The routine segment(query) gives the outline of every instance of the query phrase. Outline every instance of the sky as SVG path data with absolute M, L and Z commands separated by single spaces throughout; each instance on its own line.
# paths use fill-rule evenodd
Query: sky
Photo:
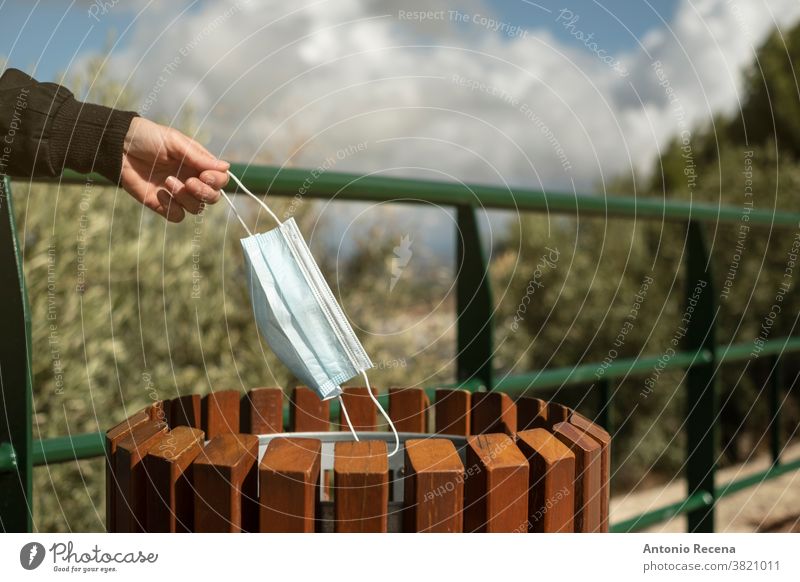
M 752 62 L 755 49 L 776 26 L 789 27 L 800 17 L 798 0 L 540 0 L 295 0 L 291 1 L 231 0 L 170 2 L 105 0 L 74 2 L 0 2 L 0 57 L 44 81 L 81 73 L 91 55 L 107 55 L 107 73 L 136 95 L 139 113 L 172 123 L 191 109 L 209 148 L 229 160 L 522 186 L 536 189 L 604 193 L 611 178 L 649 172 L 661 149 L 681 131 L 689 131 L 720 113 L 734 112 L 739 102 L 743 69 Z M 438 218 L 414 228 L 434 228 Z

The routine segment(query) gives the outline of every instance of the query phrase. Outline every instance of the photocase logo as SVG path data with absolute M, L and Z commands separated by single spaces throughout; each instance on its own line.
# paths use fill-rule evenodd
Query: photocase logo
M 33 570 L 40 566 L 45 557 L 45 549 L 43 545 L 37 542 L 30 542 L 23 546 L 20 552 L 20 562 L 23 568 L 27 570 Z
M 402 235 L 399 246 L 395 246 L 393 250 L 394 256 L 391 262 L 392 277 L 390 283 L 390 292 L 392 292 L 399 279 L 410 260 L 413 254 L 411 247 L 412 241 L 409 235 Z

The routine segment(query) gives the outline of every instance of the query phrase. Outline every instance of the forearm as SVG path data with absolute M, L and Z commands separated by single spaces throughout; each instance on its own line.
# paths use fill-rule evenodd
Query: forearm
M 135 113 L 116 110 L 102 106 L 76 101 L 72 93 L 63 87 L 53 83 L 40 83 L 18 70 L 8 68 L 0 78 L 0 173 L 24 177 L 57 176 L 66 168 L 82 172 L 96 172 L 119 184 L 124 139 Z

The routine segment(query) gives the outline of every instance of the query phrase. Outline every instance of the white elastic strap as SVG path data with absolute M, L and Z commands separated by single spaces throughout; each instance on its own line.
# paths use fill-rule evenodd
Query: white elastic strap
M 276 222 L 279 226 L 283 224 L 267 205 L 259 198 L 247 189 L 237 177 L 229 171 L 227 173 L 242 190 L 264 208 L 264 209 Z M 252 233 L 247 226 L 230 198 L 224 190 L 220 189 L 222 195 L 241 224 L 249 236 L 253 236 Z
M 344 403 L 343 399 L 341 395 L 339 395 L 338 398 L 340 405 L 342 411 L 347 424 L 350 430 L 352 435 L 357 443 L 359 440 L 357 434 L 351 422 Z
M 230 198 L 228 196 L 223 190 L 220 190 L 221 194 L 229 205 L 231 209 L 249 236 L 253 236 L 251 232 L 242 218 L 239 214 Z
M 391 457 L 399 451 L 400 445 L 399 436 L 392 421 L 379 402 L 372 392 L 368 378 L 365 370 L 360 370 L 361 373 L 365 381 L 369 396 L 377 407 L 384 418 L 387 422 L 393 433 L 395 438 L 395 448 L 387 457 Z
M 227 170 L 227 173 L 242 190 L 259 204 L 260 204 L 265 211 L 275 220 L 278 225 L 282 225 L 282 223 L 269 207 L 258 197 L 248 190 L 240 180 L 231 172 Z

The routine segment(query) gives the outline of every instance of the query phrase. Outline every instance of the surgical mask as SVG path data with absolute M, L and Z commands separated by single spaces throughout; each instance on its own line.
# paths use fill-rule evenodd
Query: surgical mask
M 399 438 L 392 422 L 372 392 L 366 372 L 373 364 L 357 337 L 323 277 L 293 218 L 282 223 L 262 200 L 247 190 L 237 177 L 227 172 L 243 192 L 258 202 L 278 226 L 266 233 L 252 234 L 226 193 L 222 194 L 249 236 L 241 240 L 254 315 L 260 332 L 276 356 L 303 383 L 316 391 L 322 400 L 338 398 L 346 421 L 355 439 L 358 440 L 341 397 L 342 391 L 340 384 L 360 374 L 366 383 L 370 397 L 388 423 L 396 438 L 395 454 L 399 448 Z

